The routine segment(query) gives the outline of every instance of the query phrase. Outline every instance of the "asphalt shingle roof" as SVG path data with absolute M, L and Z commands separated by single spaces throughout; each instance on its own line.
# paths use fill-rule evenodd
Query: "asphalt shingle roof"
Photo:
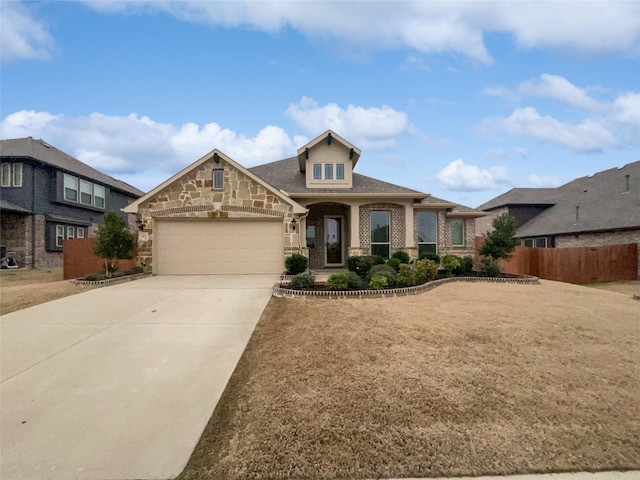
M 554 205 L 559 195 L 557 188 L 513 188 L 505 193 L 477 207 L 478 210 L 486 211 L 509 205 Z
M 41 162 L 104 184 L 108 186 L 136 196 L 142 196 L 144 192 L 122 181 L 116 179 L 99 171 L 61 151 L 41 140 L 28 137 L 27 138 L 9 139 L 0 141 L 0 156 L 5 157 L 25 157 L 34 159 Z
M 417 198 L 424 197 L 428 194 L 361 175 L 353 172 L 353 189 L 331 189 L 307 188 L 305 174 L 300 172 L 298 158 L 292 157 L 286 159 L 254 167 L 249 169 L 254 174 L 258 176 L 268 183 L 290 195 L 321 193 L 333 193 L 356 194 L 360 193 L 401 194 L 415 194 Z

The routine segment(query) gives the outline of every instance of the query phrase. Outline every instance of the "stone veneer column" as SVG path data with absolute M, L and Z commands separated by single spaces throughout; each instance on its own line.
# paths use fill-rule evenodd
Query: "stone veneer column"
M 407 204 L 405 207 L 405 248 L 411 248 L 415 247 L 414 234 L 414 210 L 412 204 Z
M 360 206 L 356 203 L 352 203 L 350 206 L 350 248 L 355 249 L 360 248 Z

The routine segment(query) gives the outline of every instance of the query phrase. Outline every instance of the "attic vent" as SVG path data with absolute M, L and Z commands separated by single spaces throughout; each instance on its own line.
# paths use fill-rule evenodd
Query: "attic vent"
M 630 191 L 630 174 L 626 174 L 625 177 L 625 188 L 624 192 L 626 193 Z
M 579 208 L 580 208 L 577 204 L 575 211 L 575 223 L 577 224 L 579 220 Z
M 327 140 L 327 144 L 330 145 L 332 141 L 332 137 L 331 133 L 328 133 Z

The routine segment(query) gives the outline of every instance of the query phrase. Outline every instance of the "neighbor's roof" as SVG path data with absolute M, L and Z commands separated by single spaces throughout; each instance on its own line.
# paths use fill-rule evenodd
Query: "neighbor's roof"
M 294 157 L 254 167 L 248 170 L 275 187 L 283 191 L 288 195 L 300 197 L 305 195 L 338 193 L 347 195 L 362 194 L 380 194 L 384 195 L 395 194 L 403 196 L 414 196 L 418 198 L 428 197 L 428 194 L 389 183 L 359 174 L 353 172 L 353 188 L 344 189 L 307 188 L 305 175 L 299 171 L 298 157 Z
M 0 141 L 0 155 L 3 157 L 27 157 L 58 168 L 62 170 L 88 178 L 137 197 L 141 196 L 144 192 L 124 182 L 107 175 L 74 158 L 41 140 L 28 137 L 27 138 L 9 139 Z
M 477 207 L 477 210 L 489 211 L 493 209 L 510 205 L 551 205 L 555 204 L 558 196 L 557 188 L 513 188 L 505 193 Z
M 633 228 L 640 228 L 640 160 L 620 168 L 614 168 L 597 173 L 593 175 L 579 178 L 557 188 L 555 205 L 547 209 L 516 230 L 516 236 L 523 237 L 594 231 L 602 231 Z M 625 175 L 628 175 L 629 190 L 626 191 L 627 180 Z M 579 207 L 576 221 L 576 206 Z

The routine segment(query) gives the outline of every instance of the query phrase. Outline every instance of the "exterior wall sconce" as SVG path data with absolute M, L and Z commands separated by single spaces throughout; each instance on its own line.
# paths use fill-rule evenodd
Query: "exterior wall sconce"
M 290 223 L 291 223 L 291 225 L 294 232 L 296 230 L 296 226 L 298 222 L 296 219 L 297 218 L 293 218 Z
M 144 224 L 141 218 L 137 218 L 135 222 L 138 229 L 142 231 L 144 228 Z

